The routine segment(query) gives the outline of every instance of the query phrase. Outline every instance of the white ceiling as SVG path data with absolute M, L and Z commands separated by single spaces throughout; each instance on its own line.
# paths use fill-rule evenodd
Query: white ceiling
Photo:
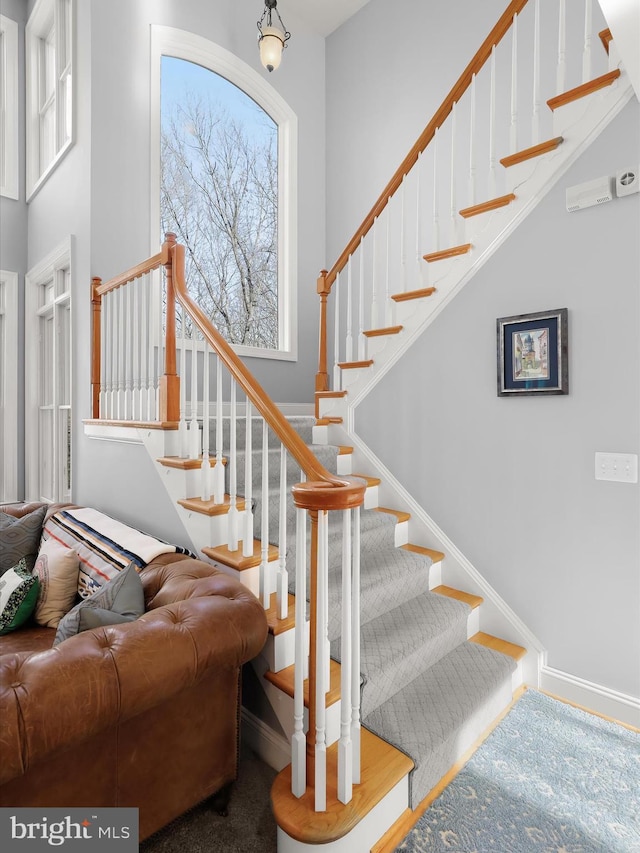
M 368 0 L 279 0 L 278 7 L 284 21 L 287 25 L 287 12 L 291 11 L 300 17 L 311 27 L 321 35 L 327 36 L 370 1 Z

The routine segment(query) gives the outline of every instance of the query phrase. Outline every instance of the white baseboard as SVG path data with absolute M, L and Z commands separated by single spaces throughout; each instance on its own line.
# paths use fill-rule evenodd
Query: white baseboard
M 627 724 L 640 728 L 640 698 L 630 696 L 559 670 L 543 665 L 541 669 L 540 689 L 602 715 Z
M 243 706 L 241 710 L 242 726 L 242 740 L 268 765 L 278 772 L 291 763 L 291 748 L 286 738 L 273 730 Z

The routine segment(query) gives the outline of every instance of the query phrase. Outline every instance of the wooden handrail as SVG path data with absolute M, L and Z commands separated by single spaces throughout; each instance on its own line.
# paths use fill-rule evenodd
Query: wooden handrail
M 436 131 L 444 122 L 453 109 L 453 104 L 458 102 L 472 82 L 473 75 L 478 73 L 490 57 L 493 46 L 498 44 L 511 27 L 514 15 L 519 14 L 526 4 L 528 0 L 512 0 L 471 61 L 465 69 L 391 179 L 334 265 L 324 278 L 324 285 L 329 291 L 338 274 L 346 265 L 350 256 L 355 252 L 361 240 L 365 236 L 400 186 L 404 177 L 416 163 L 420 154 L 425 150 L 434 136 Z
M 293 488 L 294 501 L 298 507 L 308 509 L 337 510 L 360 506 L 364 501 L 365 482 L 359 479 L 350 477 L 338 477 L 328 472 L 282 414 L 228 343 L 213 326 L 208 318 L 187 292 L 184 270 L 185 247 L 175 242 L 175 234 L 167 234 L 165 245 L 170 253 L 173 269 L 173 285 L 177 299 L 182 304 L 205 338 L 257 410 L 304 472 L 308 481 Z
M 159 266 L 170 264 L 168 243 L 164 243 L 160 252 L 148 259 L 136 265 L 128 270 L 97 286 L 96 293 L 101 296 L 161 267 Z

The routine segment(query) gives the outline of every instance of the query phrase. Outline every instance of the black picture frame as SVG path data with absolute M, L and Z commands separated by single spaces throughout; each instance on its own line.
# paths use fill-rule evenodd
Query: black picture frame
M 569 394 L 568 368 L 568 308 L 552 310 L 501 318 L 497 319 L 497 390 L 498 396 L 551 395 Z

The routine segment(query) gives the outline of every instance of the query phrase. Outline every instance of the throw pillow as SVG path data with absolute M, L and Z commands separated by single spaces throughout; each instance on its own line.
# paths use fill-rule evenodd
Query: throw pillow
M 0 635 L 5 634 L 18 628 L 27 620 L 35 608 L 38 594 L 39 586 L 38 578 L 32 575 L 26 567 L 26 561 L 23 557 L 17 565 L 7 570 L 0 578 Z
M 36 560 L 41 533 L 46 510 L 46 505 L 20 518 L 15 517 L 0 511 L 0 575 L 18 564 L 21 559 L 25 557 L 27 570 L 32 570 Z
M 56 628 L 61 618 L 73 607 L 77 595 L 78 573 L 78 554 L 72 549 L 65 548 L 52 537 L 42 543 L 33 571 L 39 580 L 40 588 L 35 613 L 35 621 L 41 625 Z
M 133 621 L 143 614 L 145 608 L 143 587 L 134 563 L 130 563 L 127 567 L 95 593 L 78 604 L 59 622 L 54 642 L 54 646 L 66 639 L 90 628 L 116 623 Z

